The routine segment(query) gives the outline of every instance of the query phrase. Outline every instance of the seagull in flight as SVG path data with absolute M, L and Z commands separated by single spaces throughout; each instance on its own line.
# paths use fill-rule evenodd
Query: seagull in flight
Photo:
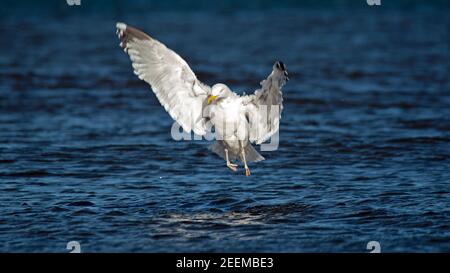
M 239 95 L 230 90 L 225 84 L 217 83 L 211 87 L 199 81 L 187 63 L 176 53 L 160 42 L 141 31 L 124 23 L 116 23 L 117 33 L 120 40 L 120 45 L 130 58 L 134 72 L 140 79 L 148 83 L 161 104 L 173 119 L 188 133 L 192 131 L 198 135 L 204 135 L 214 128 L 216 141 L 208 148 L 224 159 L 227 167 L 236 172 L 238 165 L 232 162 L 239 160 L 243 163 L 246 177 L 251 174 L 247 163 L 260 161 L 265 159 L 255 149 L 251 143 L 260 144 L 266 141 L 278 131 L 283 105 L 282 88 L 288 79 L 288 74 L 282 61 L 275 62 L 269 76 L 261 82 L 261 87 L 251 95 Z

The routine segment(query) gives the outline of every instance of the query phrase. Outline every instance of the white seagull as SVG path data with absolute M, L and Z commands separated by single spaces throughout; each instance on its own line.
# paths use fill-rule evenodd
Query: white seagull
M 260 161 L 265 159 L 254 148 L 251 143 L 261 144 L 278 131 L 282 108 L 282 87 L 288 79 L 287 72 L 283 63 L 278 61 L 273 65 L 273 69 L 269 76 L 261 82 L 261 87 L 252 95 L 239 96 L 228 88 L 225 84 L 218 83 L 210 87 L 199 81 L 189 66 L 180 56 L 160 42 L 141 31 L 123 23 L 117 23 L 116 27 L 121 46 L 130 57 L 135 74 L 142 80 L 148 83 L 161 104 L 174 120 L 188 133 L 192 131 L 198 135 L 204 135 L 214 127 L 216 141 L 208 148 L 226 160 L 226 166 L 235 172 L 238 165 L 231 162 L 240 159 L 244 165 L 245 175 L 249 177 L 250 171 L 247 163 Z

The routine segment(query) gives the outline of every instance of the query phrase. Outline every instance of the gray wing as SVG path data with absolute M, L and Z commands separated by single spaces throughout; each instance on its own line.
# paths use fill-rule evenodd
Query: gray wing
M 284 65 L 282 62 L 276 62 L 273 67 L 273 70 L 267 78 L 261 82 L 261 88 L 255 91 L 253 95 L 243 97 L 243 103 L 249 124 L 250 125 L 249 136 L 250 141 L 259 144 L 269 139 L 272 135 L 278 131 L 281 114 L 283 107 L 282 103 L 283 99 L 281 89 L 288 79 L 287 75 L 288 75 Z
M 129 26 L 123 23 L 116 23 L 117 33 L 121 42 L 120 45 L 130 57 L 135 74 L 142 80 L 150 84 L 159 101 L 172 118 L 179 123 L 186 132 L 193 130 L 196 134 L 201 135 L 206 134 L 205 122 L 202 116 L 202 104 L 210 92 L 210 87 L 201 83 L 185 61 L 173 51 L 160 42 L 154 39 L 137 29 Z

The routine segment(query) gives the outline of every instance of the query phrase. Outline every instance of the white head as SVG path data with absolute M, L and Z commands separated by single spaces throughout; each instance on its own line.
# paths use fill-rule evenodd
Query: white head
M 224 97 L 232 91 L 224 84 L 220 83 L 218 83 L 213 86 L 211 90 L 211 95 L 208 96 L 208 104 L 210 104 L 214 101 L 219 98 L 223 98 Z

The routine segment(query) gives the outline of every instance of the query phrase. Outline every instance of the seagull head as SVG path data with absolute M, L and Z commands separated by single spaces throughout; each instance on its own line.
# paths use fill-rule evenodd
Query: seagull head
M 225 84 L 219 83 L 213 86 L 211 90 L 211 94 L 207 97 L 207 103 L 210 104 L 217 100 L 218 98 L 222 98 L 225 97 L 228 92 L 232 92 L 231 91 Z

